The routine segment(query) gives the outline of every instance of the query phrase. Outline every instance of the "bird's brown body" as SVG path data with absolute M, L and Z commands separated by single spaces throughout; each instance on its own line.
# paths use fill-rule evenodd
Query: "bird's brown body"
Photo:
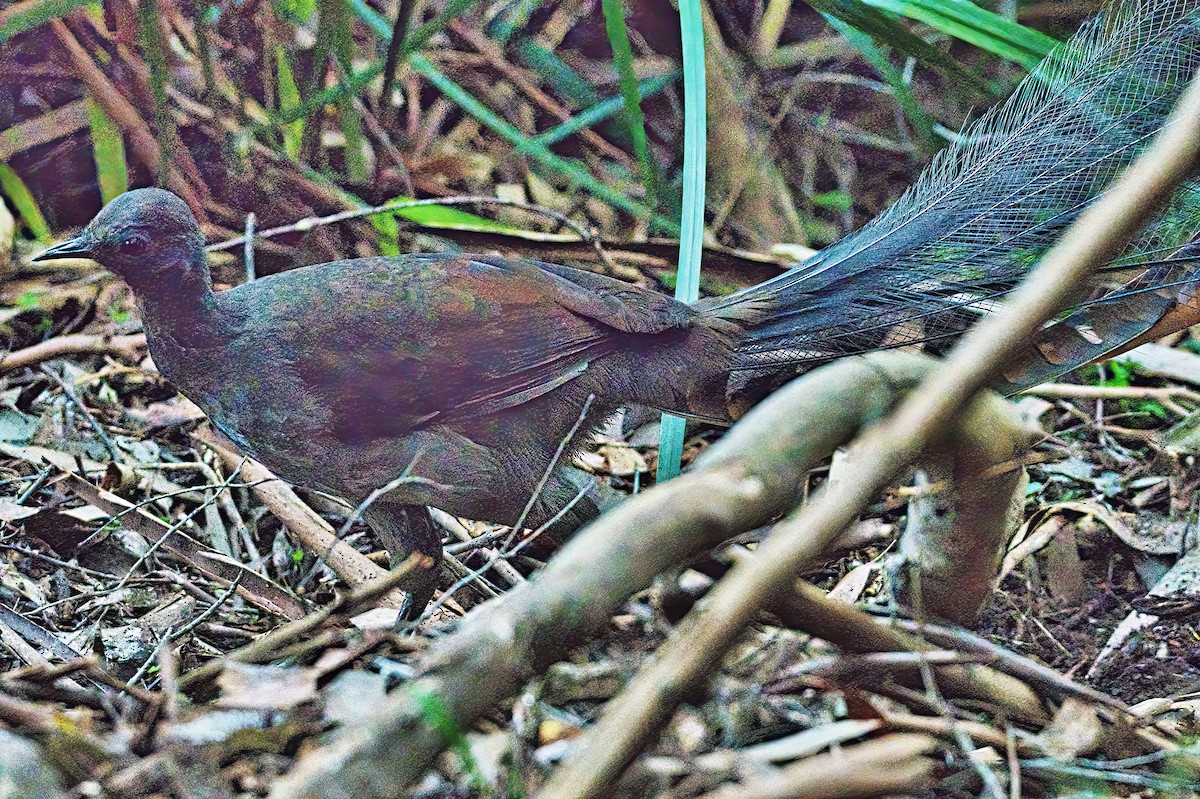
M 565 440 L 568 452 L 597 424 L 623 404 L 638 403 L 717 423 L 731 421 L 730 376 L 738 343 L 761 310 L 756 300 L 718 311 L 687 305 L 655 292 L 564 266 L 476 256 L 418 255 L 333 262 L 273 275 L 223 292 L 213 292 L 197 223 L 184 202 L 162 189 L 130 191 L 110 204 L 80 236 L 44 254 L 50 256 L 89 255 L 111 268 L 135 290 L 155 364 L 233 442 L 287 480 L 362 502 L 390 483 L 390 491 L 375 498 L 364 514 L 396 558 L 415 550 L 438 558 L 441 540 L 418 506 L 433 506 L 461 516 L 512 524 L 521 519 L 539 526 L 575 500 L 574 508 L 557 523 L 567 529 L 594 515 L 596 509 L 554 461 Z M 433 585 L 428 574 L 413 587 L 421 607 Z
M 138 293 L 152 352 L 158 369 L 203 408 L 217 427 L 247 452 L 289 480 L 359 500 L 408 471 L 413 478 L 388 493 L 391 501 L 434 506 L 468 517 L 515 522 L 562 439 L 576 426 L 579 439 L 592 425 L 575 425 L 589 395 L 591 424 L 630 401 L 716 421 L 729 420 L 723 397 L 738 325 L 651 292 L 560 266 L 554 274 L 527 262 L 452 256 L 415 256 L 324 264 L 269 277 L 223 292 L 200 291 L 189 298 L 178 286 L 160 303 L 160 292 Z M 545 506 L 560 508 L 558 482 L 551 480 Z

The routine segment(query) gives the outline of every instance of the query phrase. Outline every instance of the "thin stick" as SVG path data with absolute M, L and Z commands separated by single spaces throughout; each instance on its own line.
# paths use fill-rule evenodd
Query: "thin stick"
M 377 214 L 417 207 L 468 205 L 478 204 L 515 207 L 550 218 L 561 226 L 569 228 L 578 235 L 581 241 L 599 245 L 593 233 L 564 215 L 545 207 L 515 200 L 484 196 L 465 195 L 430 199 L 396 201 L 366 208 L 353 209 L 322 217 L 307 217 L 286 225 L 258 231 L 256 235 L 257 239 L 268 239 L 290 233 L 309 231 L 317 227 Z M 207 246 L 205 251 L 212 252 L 230 249 L 246 243 L 247 236 L 240 236 Z

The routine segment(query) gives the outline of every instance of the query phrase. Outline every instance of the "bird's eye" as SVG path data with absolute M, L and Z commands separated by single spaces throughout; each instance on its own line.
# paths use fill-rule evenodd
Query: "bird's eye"
M 119 245 L 122 255 L 133 257 L 140 257 L 146 254 L 148 247 L 148 242 L 140 238 L 125 238 Z

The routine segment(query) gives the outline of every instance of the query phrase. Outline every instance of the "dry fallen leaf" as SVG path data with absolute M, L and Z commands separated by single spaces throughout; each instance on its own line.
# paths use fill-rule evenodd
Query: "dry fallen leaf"
M 1066 760 L 1080 756 L 1094 750 L 1099 744 L 1103 733 L 1103 728 L 1097 714 L 1095 705 L 1069 696 L 1055 715 L 1052 721 L 1037 737 L 1048 755 L 1055 758 Z
M 284 710 L 317 698 L 316 684 L 317 671 L 309 668 L 270 666 L 229 662 L 216 681 L 222 692 L 218 705 L 225 708 Z

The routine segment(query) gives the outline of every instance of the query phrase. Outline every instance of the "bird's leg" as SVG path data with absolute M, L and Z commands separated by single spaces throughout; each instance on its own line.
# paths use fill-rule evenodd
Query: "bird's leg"
M 433 559 L 432 567 L 415 569 L 400 587 L 409 594 L 409 602 L 405 610 L 405 617 L 410 620 L 418 618 L 430 601 L 436 587 L 443 555 L 440 530 L 432 519 L 428 509 L 422 506 L 398 503 L 381 499 L 369 504 L 361 516 L 374 531 L 389 554 L 393 567 L 416 552 Z

